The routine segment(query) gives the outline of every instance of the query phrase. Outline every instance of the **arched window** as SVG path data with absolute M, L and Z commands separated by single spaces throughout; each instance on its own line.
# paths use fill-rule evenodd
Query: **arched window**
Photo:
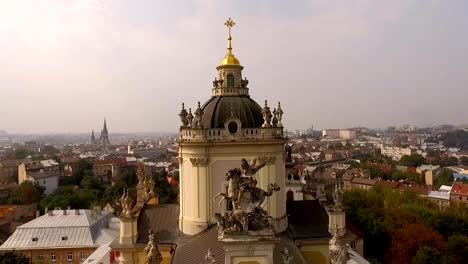
M 289 190 L 287 193 L 287 201 L 294 201 L 294 194 L 292 190 Z
M 234 78 L 233 74 L 229 73 L 231 74 L 227 74 L 227 88 L 230 89 L 234 88 Z

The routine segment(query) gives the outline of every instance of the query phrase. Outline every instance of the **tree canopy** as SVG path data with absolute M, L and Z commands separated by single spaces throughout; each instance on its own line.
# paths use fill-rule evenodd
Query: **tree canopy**
M 31 260 L 21 253 L 12 251 L 8 251 L 10 252 L 0 252 L 0 264 L 31 264 Z
M 409 191 L 400 192 L 383 186 L 376 186 L 369 191 L 354 189 L 346 192 L 344 196 L 344 203 L 348 217 L 364 234 L 364 254 L 366 258 L 371 259 L 384 263 L 411 263 L 413 257 L 421 250 L 414 261 L 421 261 L 428 255 L 440 253 L 451 256 L 459 256 L 464 254 L 463 247 L 467 245 L 468 225 L 468 210 L 459 205 L 454 205 L 442 210 L 435 204 L 426 198 L 419 197 L 416 193 Z M 463 258 L 450 257 L 442 259 L 451 263 L 464 263 L 459 261 Z M 393 257 L 400 262 L 391 261 Z M 421 249 L 424 245 L 430 248 Z
M 404 166 L 411 167 L 416 167 L 420 166 L 424 164 L 426 160 L 425 159 L 422 155 L 415 153 L 414 153 L 410 155 L 405 155 L 400 159 L 399 163 Z

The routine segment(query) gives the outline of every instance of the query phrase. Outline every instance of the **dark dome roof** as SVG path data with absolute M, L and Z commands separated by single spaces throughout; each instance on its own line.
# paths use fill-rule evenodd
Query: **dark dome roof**
M 202 124 L 204 128 L 224 128 L 224 123 L 231 118 L 231 109 L 234 114 L 234 116 L 240 119 L 243 128 L 252 128 L 261 127 L 264 122 L 260 105 L 248 96 L 217 96 L 209 99 L 202 107 L 204 113 L 203 116 Z

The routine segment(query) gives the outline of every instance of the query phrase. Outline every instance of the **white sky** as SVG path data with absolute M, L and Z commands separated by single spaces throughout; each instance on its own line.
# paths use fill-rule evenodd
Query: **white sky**
M 108 119 L 109 132 L 176 131 L 179 125 L 178 113 L 182 102 L 191 107 L 208 99 L 218 63 L 225 54 L 227 31 L 223 24 L 227 17 L 232 17 L 236 23 L 233 33 L 233 51 L 244 67 L 243 75 L 248 78 L 251 95 L 258 103 L 268 98 L 272 105 L 281 100 L 284 113 L 284 123 L 288 129 L 306 128 L 313 124 L 317 128 L 361 126 L 378 127 L 407 123 L 420 126 L 444 123 L 468 123 L 468 86 L 468 1 L 417 0 L 289 1 L 236 1 L 202 0 L 197 1 L 115 0 L 0 0 L 0 128 L 12 133 L 49 132 L 87 132 L 93 129 L 100 131 L 103 117 Z

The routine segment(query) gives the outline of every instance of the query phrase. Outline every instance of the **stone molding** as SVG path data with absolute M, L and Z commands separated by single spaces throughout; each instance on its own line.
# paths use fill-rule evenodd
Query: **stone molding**
M 208 158 L 204 157 L 200 158 L 190 158 L 190 160 L 192 164 L 192 166 L 206 166 L 208 161 Z
M 265 163 L 267 165 L 271 165 L 275 163 L 276 159 L 276 157 L 274 156 L 265 156 L 263 157 L 258 157 L 258 161 L 261 163 Z

